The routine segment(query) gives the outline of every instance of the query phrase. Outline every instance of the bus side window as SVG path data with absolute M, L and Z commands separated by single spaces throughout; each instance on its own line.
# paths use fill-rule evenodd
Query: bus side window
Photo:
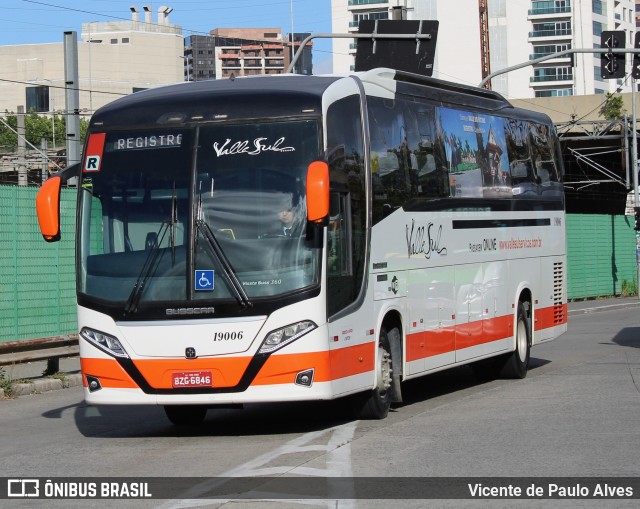
M 533 196 L 538 194 L 530 148 L 530 126 L 528 122 L 515 119 L 507 119 L 505 122 L 505 134 L 509 163 L 509 169 L 511 178 L 512 194 L 515 197 L 522 197 Z
M 351 276 L 353 272 L 351 252 L 351 246 L 352 244 L 350 236 L 352 230 L 350 222 L 351 215 L 350 208 L 350 196 L 346 193 L 332 192 L 330 196 L 330 208 L 328 232 L 328 257 L 327 268 L 329 276 Z
M 435 107 L 423 105 L 419 111 L 415 112 L 417 143 L 414 151 L 416 155 L 418 188 L 418 196 L 432 198 L 442 198 L 450 196 L 450 183 L 444 148 L 441 137 L 436 137 Z M 409 109 L 409 115 L 413 115 L 413 111 Z

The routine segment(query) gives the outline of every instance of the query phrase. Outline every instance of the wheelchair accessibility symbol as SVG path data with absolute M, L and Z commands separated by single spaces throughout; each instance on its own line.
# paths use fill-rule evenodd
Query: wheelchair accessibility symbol
M 195 290 L 206 290 L 210 291 L 214 289 L 214 270 L 195 270 Z

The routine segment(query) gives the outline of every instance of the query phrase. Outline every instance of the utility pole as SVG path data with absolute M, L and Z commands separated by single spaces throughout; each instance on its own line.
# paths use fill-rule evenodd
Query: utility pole
M 26 142 L 25 144 L 26 137 L 24 107 L 23 105 L 17 106 L 17 122 L 18 154 L 18 186 L 26 186 L 28 183 L 28 171 L 26 165 Z
M 635 53 L 631 57 L 632 118 L 631 125 L 632 123 L 632 138 L 631 161 L 632 179 L 634 195 L 634 215 L 635 223 L 638 222 L 638 216 L 640 213 L 640 202 L 638 186 L 638 168 L 637 145 L 637 115 L 636 106 L 637 80 L 640 76 L 640 55 Z M 638 296 L 640 299 L 640 252 L 638 248 L 638 225 L 635 224 L 636 242 L 637 287 L 638 289 Z M 640 32 L 634 33 L 634 49 L 640 48 Z
M 49 175 L 48 166 L 49 163 L 47 155 L 48 145 L 46 138 L 41 138 L 41 146 L 40 144 L 41 151 L 41 180 L 43 184 L 47 180 Z
M 78 63 L 77 32 L 74 31 L 64 32 L 65 97 L 66 107 L 66 143 L 67 167 L 80 162 L 81 148 L 80 129 L 79 112 L 80 114 L 79 101 L 79 82 Z M 76 178 L 68 180 L 68 185 L 77 185 Z

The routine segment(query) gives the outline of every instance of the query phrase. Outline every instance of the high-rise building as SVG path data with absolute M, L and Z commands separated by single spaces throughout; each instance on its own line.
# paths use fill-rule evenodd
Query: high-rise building
M 193 35 L 185 39 L 185 80 L 192 81 L 240 76 L 279 74 L 286 72 L 291 60 L 291 33 L 284 39 L 280 28 L 219 28 L 211 31 L 209 36 Z M 311 54 L 311 44 L 306 47 L 297 72 L 303 74 L 310 74 L 312 65 Z M 294 34 L 294 50 L 298 47 L 306 34 Z
M 399 10 L 404 18 L 409 20 L 426 19 L 439 20 L 439 27 L 433 77 L 476 86 L 483 78 L 483 58 L 489 62 L 489 69 L 493 72 L 567 49 L 578 48 L 601 48 L 601 32 L 608 30 L 621 30 L 625 32 L 626 47 L 632 46 L 636 20 L 636 0 L 538 0 L 520 1 L 494 0 L 467 0 L 454 2 L 450 0 L 332 0 L 332 31 L 340 33 L 357 32 L 359 21 L 365 19 L 389 19 Z M 602 78 L 600 56 L 588 52 L 549 60 L 492 78 L 491 87 L 510 98 L 544 97 L 603 93 L 617 90 L 630 91 L 630 81 L 625 79 L 615 80 Z M 353 69 L 356 41 L 351 39 L 334 39 L 334 72 L 346 72 Z M 483 30 L 487 33 L 488 44 L 482 45 Z M 483 7 L 487 13 L 483 20 Z

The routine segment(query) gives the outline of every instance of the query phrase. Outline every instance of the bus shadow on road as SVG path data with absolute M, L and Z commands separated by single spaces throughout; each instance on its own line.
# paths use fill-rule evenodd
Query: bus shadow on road
M 162 407 L 148 406 L 92 406 L 81 404 L 75 410 L 75 424 L 84 437 L 101 438 L 204 436 L 282 435 L 290 433 L 294 434 L 322 430 L 352 421 L 353 417 L 342 411 L 344 407 L 342 402 L 331 402 L 286 403 L 272 404 L 247 404 L 241 409 L 209 408 L 205 419 L 201 424 L 190 426 L 174 426 L 168 420 Z
M 84 436 L 95 438 L 155 437 L 242 436 L 296 434 L 322 430 L 357 420 L 351 399 L 344 398 L 334 401 L 283 403 L 247 404 L 242 408 L 210 408 L 203 423 L 192 426 L 175 426 L 170 423 L 161 406 L 127 406 L 123 405 L 93 406 L 81 403 L 75 408 L 75 422 L 78 429 Z M 391 412 L 403 412 L 403 408 L 439 397 L 486 385 L 508 382 L 481 370 L 472 364 L 450 369 L 404 382 L 402 387 L 403 403 L 394 407 Z M 529 368 L 531 372 L 552 362 L 546 359 L 531 357 Z
M 615 335 L 612 339 L 612 344 L 616 344 L 620 346 L 630 347 L 635 348 L 640 348 L 640 327 L 628 327 L 623 329 Z
M 403 384 L 403 406 L 421 402 L 431 399 L 487 384 L 508 382 L 511 381 L 499 378 L 497 371 L 489 364 L 493 361 L 489 359 L 486 363 L 481 362 L 453 368 L 408 381 Z M 529 368 L 530 373 L 539 368 L 551 363 L 549 359 L 530 357 Z

